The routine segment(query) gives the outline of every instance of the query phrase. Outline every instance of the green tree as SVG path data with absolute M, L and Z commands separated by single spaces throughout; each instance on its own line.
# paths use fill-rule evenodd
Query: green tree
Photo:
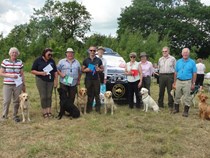
M 144 37 L 148 36 L 152 32 L 157 32 L 162 40 L 167 34 L 171 41 L 171 45 L 175 50 L 179 51 L 179 48 L 188 47 L 192 47 L 194 46 L 198 48 L 206 47 L 210 41 L 209 35 L 210 29 L 210 19 L 208 18 L 210 15 L 210 7 L 204 5 L 198 0 L 133 0 L 132 5 L 124 9 L 118 19 L 119 28 L 117 32 L 120 39 L 123 32 L 125 32 L 128 28 L 131 32 L 135 32 L 138 30 L 142 31 Z

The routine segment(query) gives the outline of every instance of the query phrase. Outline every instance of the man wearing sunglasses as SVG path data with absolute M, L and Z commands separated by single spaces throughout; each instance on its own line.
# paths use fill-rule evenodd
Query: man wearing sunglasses
M 88 50 L 89 53 L 89 57 L 84 60 L 82 66 L 82 72 L 85 73 L 86 73 L 85 80 L 85 85 L 87 89 L 88 98 L 87 109 L 87 113 L 91 112 L 94 98 L 95 98 L 96 103 L 95 108 L 96 112 L 100 113 L 100 107 L 101 105 L 99 96 L 100 92 L 100 82 L 99 73 L 102 72 L 103 72 L 104 68 L 101 59 L 97 58 L 95 52 L 96 54 L 96 47 L 94 46 L 90 46 Z

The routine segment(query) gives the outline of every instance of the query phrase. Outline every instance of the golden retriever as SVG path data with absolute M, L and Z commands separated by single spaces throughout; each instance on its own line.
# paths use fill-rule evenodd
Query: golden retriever
M 104 113 L 107 114 L 107 110 L 110 109 L 111 109 L 111 115 L 113 115 L 114 111 L 115 109 L 116 111 L 116 105 L 114 103 L 112 96 L 112 92 L 110 91 L 106 91 L 104 94 Z
M 198 103 L 199 109 L 199 117 L 204 120 L 204 119 L 208 119 L 209 121 L 210 117 L 210 105 L 209 107 L 207 103 L 206 102 L 206 101 L 208 98 L 205 94 L 201 93 L 198 95 L 199 101 L 199 105 Z
M 22 93 L 19 95 L 20 107 L 22 115 L 22 122 L 25 122 L 26 120 L 26 116 L 27 118 L 27 120 L 30 121 L 29 112 L 29 106 L 30 106 L 29 102 L 29 98 L 27 93 Z
M 87 102 L 88 99 L 87 94 L 87 89 L 83 87 L 84 88 L 81 88 L 79 89 L 77 94 L 75 98 L 75 104 L 79 109 L 79 110 L 82 115 L 82 108 L 84 108 L 84 114 L 86 114 Z

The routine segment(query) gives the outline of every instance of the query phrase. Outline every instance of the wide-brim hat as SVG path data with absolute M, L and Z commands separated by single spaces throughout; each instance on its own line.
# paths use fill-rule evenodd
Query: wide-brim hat
M 141 52 L 140 55 L 140 57 L 146 56 L 147 57 L 149 56 L 145 53 L 147 52 Z
M 67 52 L 65 53 L 70 52 L 74 53 L 74 50 L 71 48 L 69 48 L 65 51 Z
M 100 45 L 97 49 L 97 50 L 101 50 L 105 51 L 105 48 L 101 46 Z

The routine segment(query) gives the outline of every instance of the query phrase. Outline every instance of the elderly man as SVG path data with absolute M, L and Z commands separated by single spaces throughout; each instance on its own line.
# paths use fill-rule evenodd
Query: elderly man
M 173 87 L 176 88 L 176 93 L 174 103 L 174 109 L 173 113 L 178 113 L 179 111 L 179 107 L 181 96 L 184 95 L 184 111 L 182 115 L 182 116 L 187 117 L 188 117 L 188 113 L 190 106 L 191 102 L 191 98 L 190 93 L 195 87 L 195 83 L 197 74 L 196 75 L 197 70 L 196 69 L 196 65 L 194 61 L 188 56 L 190 56 L 190 52 L 189 48 L 184 48 L 182 51 L 182 58 L 177 61 L 175 69 L 174 80 Z
M 170 53 L 170 49 L 167 47 L 163 47 L 162 51 L 162 55 L 164 55 L 159 59 L 158 63 L 159 75 L 159 96 L 158 103 L 159 107 L 160 107 L 164 108 L 164 104 L 163 102 L 164 98 L 165 88 L 167 88 L 168 98 L 168 106 L 171 112 L 173 111 L 173 98 L 170 93 L 171 89 L 172 91 L 172 87 L 174 80 L 174 76 L 176 60 L 174 57 L 169 54 Z

